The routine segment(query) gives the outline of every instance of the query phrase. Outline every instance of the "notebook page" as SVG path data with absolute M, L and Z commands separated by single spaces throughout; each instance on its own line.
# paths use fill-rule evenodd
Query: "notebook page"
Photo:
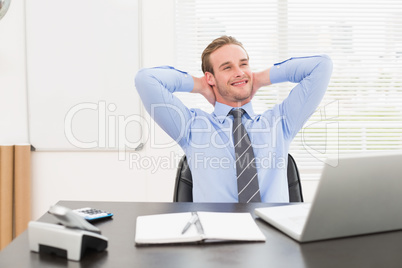
M 183 234 L 182 233 L 183 228 L 190 219 L 192 215 L 189 211 L 189 213 L 175 213 L 141 216 L 137 218 L 136 229 L 135 242 L 139 244 L 179 243 L 186 242 L 199 241 L 203 238 L 198 233 L 195 225 L 191 225 L 189 229 Z
M 264 241 L 267 240 L 255 222 L 250 213 L 229 213 L 207 212 L 198 212 L 198 215 L 204 230 L 205 235 L 205 239 L 223 240 L 236 241 Z

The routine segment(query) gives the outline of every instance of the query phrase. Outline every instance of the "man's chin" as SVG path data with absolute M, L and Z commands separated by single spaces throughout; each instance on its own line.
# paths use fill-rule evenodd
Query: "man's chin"
M 243 87 L 230 86 L 230 89 L 222 90 L 222 91 L 218 89 L 218 94 L 221 95 L 223 99 L 225 99 L 230 102 L 247 102 L 251 100 L 252 89 L 251 85 L 246 85 Z
M 238 106 L 241 106 L 251 101 L 251 96 L 249 95 L 247 96 L 237 96 L 234 98 L 235 102 L 239 103 L 243 104 Z
M 233 91 L 235 94 L 237 99 L 242 99 L 244 100 L 251 97 L 252 92 L 252 88 L 248 86 L 244 86 L 246 87 L 239 88 L 235 88 L 235 90 Z

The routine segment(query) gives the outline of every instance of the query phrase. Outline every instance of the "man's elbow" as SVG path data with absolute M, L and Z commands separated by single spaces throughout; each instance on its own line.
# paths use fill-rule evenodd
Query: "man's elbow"
M 321 59 L 319 65 L 323 70 L 324 71 L 330 75 L 332 74 L 333 64 L 332 59 L 326 54 L 324 54 L 320 56 Z
M 138 90 L 144 86 L 152 77 L 151 73 L 149 68 L 141 68 L 137 73 L 135 77 L 135 86 L 137 89 Z

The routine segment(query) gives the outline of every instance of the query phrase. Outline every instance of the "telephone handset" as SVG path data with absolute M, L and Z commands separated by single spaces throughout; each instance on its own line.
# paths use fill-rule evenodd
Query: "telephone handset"
M 52 206 L 51 206 L 48 212 L 49 213 L 53 215 L 59 220 L 61 224 L 68 228 L 77 229 L 94 232 L 100 234 L 102 234 L 101 233 L 100 229 L 96 227 L 87 221 L 81 216 L 79 215 L 75 212 L 68 208 L 62 206 L 56 205 Z

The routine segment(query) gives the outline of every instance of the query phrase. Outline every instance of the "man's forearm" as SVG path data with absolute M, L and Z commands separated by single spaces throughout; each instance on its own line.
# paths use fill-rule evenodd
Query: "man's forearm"
M 291 58 L 280 63 L 275 64 L 272 68 L 270 75 L 271 83 L 276 83 L 287 82 L 298 83 L 305 79 L 305 78 L 309 77 L 309 82 L 303 86 L 326 88 L 332 71 L 332 62 L 328 56 L 324 55 L 317 55 L 315 56 L 303 57 L 299 57 Z M 306 85 L 310 83 L 314 83 L 311 85 Z

